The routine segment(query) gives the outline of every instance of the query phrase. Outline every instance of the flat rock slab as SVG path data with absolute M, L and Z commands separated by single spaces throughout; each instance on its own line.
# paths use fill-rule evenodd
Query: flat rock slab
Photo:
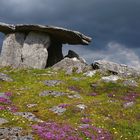
M 57 97 L 65 95 L 69 94 L 68 93 L 56 91 L 48 90 L 44 91 L 38 95 L 41 96 L 52 96 Z
M 0 118 L 0 125 L 2 125 L 9 122 L 9 121 L 3 118 Z
M 126 80 L 123 82 L 123 85 L 128 86 L 134 87 L 138 87 L 138 83 L 134 80 L 130 79 Z
M 87 45 L 91 42 L 91 38 L 77 31 L 74 31 L 59 27 L 50 26 L 46 25 L 39 25 L 27 24 L 13 25 L 2 23 L 0 23 L 0 32 L 6 33 L 21 32 L 27 32 L 27 33 L 31 31 L 34 31 L 45 32 L 49 34 L 53 37 L 58 40 L 63 44 L 80 44 Z
M 104 60 L 97 60 L 99 61 L 95 61 L 92 65 L 94 69 L 99 69 L 101 73 L 109 72 L 116 75 L 116 74 L 124 77 L 129 77 L 131 76 L 136 77 L 140 76 L 140 70 L 136 69 L 137 68 L 130 67 L 126 65 L 122 64 L 119 64 L 112 62 Z
M 55 86 L 59 85 L 63 83 L 63 81 L 59 80 L 45 80 L 44 83 L 46 86 Z
M 109 75 L 111 76 L 106 76 L 101 78 L 102 81 L 107 82 L 113 82 L 114 83 L 118 81 L 116 80 L 122 79 L 118 76 L 114 75 Z
M 35 115 L 30 112 L 17 112 L 13 114 L 19 116 L 20 116 L 27 119 L 27 120 L 37 122 L 42 122 L 42 120 L 38 119 Z
M 67 109 L 59 106 L 55 106 L 51 108 L 50 107 L 50 111 L 51 111 L 58 115 L 62 115 L 66 110 Z
M 0 139 L 3 140 L 33 140 L 33 139 L 32 135 L 28 135 L 24 136 L 22 134 L 22 128 L 18 127 L 10 127 L 12 128 L 8 127 L 2 127 L 4 128 L 0 128 Z
M 2 73 L 0 73 L 0 81 L 3 81 L 12 82 L 13 80 L 11 77 L 6 74 Z

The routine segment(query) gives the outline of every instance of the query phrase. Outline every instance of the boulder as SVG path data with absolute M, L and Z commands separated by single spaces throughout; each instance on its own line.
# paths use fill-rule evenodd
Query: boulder
M 81 61 L 81 62 L 86 63 L 85 59 L 81 57 L 75 52 L 73 50 L 69 50 L 67 55 L 64 57 L 72 58 L 76 58 Z
M 47 63 L 48 53 L 47 49 L 49 48 L 50 43 L 50 39 L 48 35 L 44 33 L 32 32 L 30 32 L 27 36 L 23 46 L 22 51 L 23 66 L 28 67 L 37 68 L 41 69 L 45 68 Z
M 51 67 L 55 70 L 61 70 L 59 69 L 66 71 L 67 74 L 72 74 L 73 72 L 80 73 L 88 71 L 91 67 L 90 66 L 86 64 L 81 62 L 81 61 L 76 58 L 66 58 L 68 57 L 65 58 L 59 62 L 57 63 L 53 66 Z
M 104 60 L 97 60 L 99 61 L 95 61 L 92 65 L 94 70 L 95 69 L 99 69 L 101 72 L 105 73 L 103 72 L 109 72 L 113 74 L 122 76 L 126 77 L 131 76 L 135 77 L 140 76 L 140 70 L 137 69 L 132 67 L 126 66 L 128 65 L 119 64 L 112 62 Z
M 11 33 L 13 34 L 8 34 L 5 36 L 5 40 L 4 40 L 1 53 L 0 60 L 0 65 L 3 66 L 8 66 L 19 67 L 22 61 L 21 56 L 22 56 L 21 52 L 22 52 L 23 45 L 25 36 L 25 34 L 21 33 Z

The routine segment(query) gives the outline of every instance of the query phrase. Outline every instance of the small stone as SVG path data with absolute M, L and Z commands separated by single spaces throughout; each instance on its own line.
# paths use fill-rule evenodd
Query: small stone
M 0 118 L 0 125 L 2 125 L 9 122 L 9 121 L 3 118 Z
M 43 82 L 45 83 L 44 84 L 47 86 L 56 86 L 62 84 L 60 83 L 64 83 L 60 80 L 47 80 Z
M 72 80 L 76 81 L 80 81 L 82 79 L 75 77 L 73 77 Z
M 96 74 L 96 70 L 92 71 L 88 71 L 82 75 L 85 75 L 83 76 L 91 77 L 95 75 Z
M 87 124 L 81 124 L 77 127 L 82 128 L 87 128 L 91 125 Z
M 114 75 L 109 75 L 111 76 L 106 76 L 101 78 L 102 81 L 107 82 L 111 82 L 116 83 L 118 81 L 116 80 L 122 79 L 118 76 Z
M 14 80 L 7 75 L 8 74 L 0 73 L 0 74 L 0 81 L 12 82 Z
M 128 86 L 137 87 L 138 85 L 138 83 L 134 80 L 128 79 L 130 80 L 125 80 L 123 83 L 123 85 Z
M 7 95 L 4 93 L 0 93 L 0 97 L 2 98 L 9 99 L 9 96 L 5 96 Z
M 67 109 L 60 106 L 54 106 L 54 107 L 50 109 L 50 110 L 59 115 L 62 115 L 66 110 Z
M 27 107 L 30 108 L 37 106 L 37 104 L 27 104 Z
M 30 112 L 17 112 L 15 113 L 14 114 L 14 115 L 21 116 L 24 118 L 25 118 L 30 121 L 39 122 L 44 122 L 42 120 L 38 119 L 35 115 Z
M 134 104 L 134 102 L 128 102 L 124 104 L 123 107 L 126 108 L 132 107 Z
M 75 106 L 82 110 L 84 110 L 88 107 L 87 106 L 83 104 L 80 104 Z
M 67 93 L 57 91 L 47 90 L 45 91 L 44 91 L 38 95 L 41 96 L 52 96 L 57 97 L 65 95 L 67 95 Z
M 75 98 L 80 99 L 81 98 L 80 94 L 74 94 L 72 95 L 68 95 L 68 98 Z

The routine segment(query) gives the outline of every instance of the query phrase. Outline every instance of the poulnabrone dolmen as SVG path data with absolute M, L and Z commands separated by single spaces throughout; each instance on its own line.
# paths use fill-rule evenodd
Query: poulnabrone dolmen
M 59 61 L 63 59 L 62 48 L 62 44 L 70 44 L 75 45 L 79 44 L 83 45 L 87 45 L 91 42 L 91 38 L 84 35 L 79 32 L 66 29 L 57 27 L 40 25 L 26 25 L 28 24 L 22 25 L 24 24 L 17 25 L 13 25 L 2 23 L 0 23 L 0 32 L 4 33 L 5 34 L 5 38 L 3 42 L 0 59 L 0 66 L 4 66 L 21 67 L 44 69 L 45 68 L 53 65 Z

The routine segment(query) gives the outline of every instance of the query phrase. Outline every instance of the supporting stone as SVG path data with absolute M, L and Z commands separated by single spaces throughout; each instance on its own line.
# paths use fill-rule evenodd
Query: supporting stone
M 46 33 L 34 32 L 30 32 L 27 36 L 24 43 L 22 51 L 23 65 L 26 67 L 28 67 L 42 69 L 46 67 L 46 65 L 48 57 L 48 52 L 47 50 L 50 44 L 50 38 Z
M 49 67 L 55 64 L 63 59 L 62 48 L 62 43 L 60 43 L 60 42 L 53 39 L 52 41 L 51 39 L 51 44 L 49 48 L 48 49 L 48 58 L 46 67 Z
M 20 33 L 13 33 L 11 34 L 7 34 L 5 37 L 2 48 L 0 59 L 0 65 L 2 66 L 6 66 L 19 67 L 21 63 L 21 51 L 23 46 L 25 35 L 26 34 Z

